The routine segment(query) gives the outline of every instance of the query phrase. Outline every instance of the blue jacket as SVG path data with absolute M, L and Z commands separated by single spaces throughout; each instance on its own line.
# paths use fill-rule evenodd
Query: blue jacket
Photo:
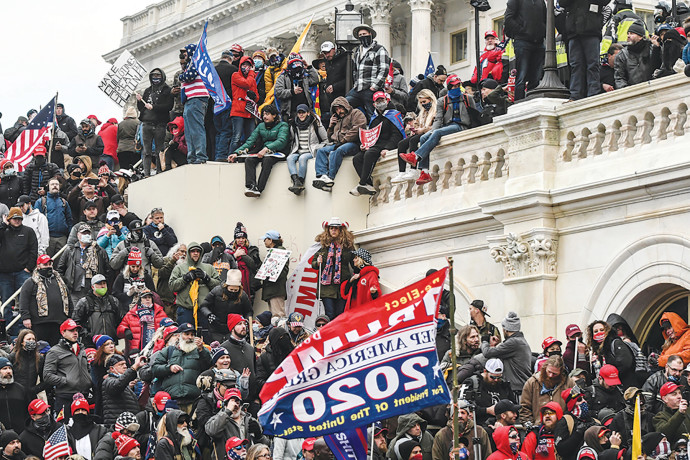
M 111 258 L 113 251 L 117 246 L 120 242 L 125 240 L 129 231 L 126 227 L 122 227 L 120 236 L 113 234 L 110 238 L 107 234 L 108 232 L 105 226 L 99 233 L 97 240 L 98 245 L 105 249 L 107 253 L 109 258 Z
M 690 64 L 690 43 L 687 43 L 683 49 L 682 56 L 682 58 L 685 64 Z
M 43 196 L 34 202 L 34 207 L 47 217 L 50 237 L 59 237 L 68 236 L 73 225 L 73 221 L 71 209 L 66 200 L 58 195 L 47 194 L 45 197 L 45 205 Z
M 159 231 L 157 226 L 153 223 L 145 226 L 143 230 L 149 240 L 155 242 L 163 256 L 166 256 L 169 251 L 178 241 L 178 240 L 174 231 L 169 225 L 165 224 L 163 230 Z

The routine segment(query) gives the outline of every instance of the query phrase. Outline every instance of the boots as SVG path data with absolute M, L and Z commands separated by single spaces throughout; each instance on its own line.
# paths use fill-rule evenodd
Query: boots
M 298 190 L 297 194 L 300 195 L 305 189 L 305 182 L 303 178 L 299 177 L 297 179 L 297 184 Z
M 289 187 L 288 190 L 297 195 L 299 195 L 303 189 L 303 186 L 301 190 L 300 188 L 299 177 L 297 174 L 292 174 L 291 177 L 292 182 L 292 186 Z

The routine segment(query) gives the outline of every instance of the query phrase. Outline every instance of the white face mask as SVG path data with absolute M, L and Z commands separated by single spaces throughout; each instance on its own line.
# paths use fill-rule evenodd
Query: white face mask
M 376 109 L 382 112 L 387 108 L 388 104 L 387 102 L 378 102 L 380 103 L 375 103 L 374 105 Z
M 10 176 L 15 174 L 16 172 L 14 168 L 8 168 L 4 170 L 4 175 L 6 176 Z
M 83 243 L 86 244 L 88 244 L 92 242 L 92 238 L 90 234 L 83 234 L 79 236 L 79 240 Z

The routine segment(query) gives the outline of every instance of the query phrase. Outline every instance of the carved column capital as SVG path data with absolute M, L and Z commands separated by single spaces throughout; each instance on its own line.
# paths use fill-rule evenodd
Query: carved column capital
M 525 234 L 519 235 L 512 233 L 503 236 L 490 238 L 490 254 L 494 261 L 503 265 L 504 269 L 504 283 L 545 279 L 555 279 L 557 275 L 557 259 L 558 237 L 556 229 L 535 229 Z
M 420 10 L 431 10 L 433 4 L 434 4 L 433 0 L 408 0 L 409 6 L 410 4 L 411 11 Z
M 391 13 L 392 5 L 389 0 L 374 0 L 368 5 L 372 24 L 390 23 L 391 19 Z
M 431 22 L 432 20 L 432 31 L 439 31 L 444 30 L 445 26 L 446 4 L 440 1 L 434 1 L 432 8 Z

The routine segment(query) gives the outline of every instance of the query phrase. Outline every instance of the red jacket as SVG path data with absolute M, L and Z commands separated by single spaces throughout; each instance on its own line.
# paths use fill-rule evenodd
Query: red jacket
M 500 426 L 493 432 L 493 437 L 497 450 L 492 453 L 486 460 L 527 460 L 527 456 L 522 452 L 519 451 L 514 455 L 511 450 L 508 436 L 511 430 L 516 428 L 512 426 Z
M 481 81 L 490 78 L 500 82 L 502 76 L 503 70 L 502 57 L 504 50 L 496 47 L 492 50 L 485 50 L 480 57 L 480 65 L 482 69 Z M 475 68 L 471 80 L 472 83 L 477 83 L 477 69 Z
M 537 454 L 536 450 L 538 443 L 538 432 L 540 431 L 541 425 L 532 430 L 526 435 L 521 448 L 521 452 L 527 456 L 529 460 L 556 460 L 556 455 L 554 439 L 554 434 L 551 432 L 543 432 L 541 435 L 546 442 L 547 451 L 547 455 Z M 543 406 L 549 408 L 556 412 L 557 420 L 560 420 L 563 416 L 563 411 L 559 403 L 552 401 Z
M 245 108 L 246 104 L 247 92 L 252 91 L 258 96 L 258 89 L 254 70 L 250 70 L 247 76 L 245 78 L 240 70 L 232 74 L 231 80 L 232 96 L 232 106 L 230 116 L 233 116 L 245 118 L 251 118 L 252 116 Z M 247 61 L 252 62 L 250 56 L 243 56 L 240 61 L 240 69 L 242 64 Z
M 126 341 L 126 349 L 128 350 L 141 348 L 141 324 L 135 308 L 131 308 L 126 314 L 117 329 L 117 338 L 125 338 L 125 331 L 129 329 L 132 331 L 133 338 Z M 160 325 L 161 320 L 167 317 L 162 307 L 158 304 L 154 304 L 154 315 L 155 329 L 161 326 Z
M 178 128 L 178 133 L 173 135 L 173 141 L 178 143 L 178 147 L 177 150 L 186 155 L 188 151 L 184 129 L 184 120 L 182 116 L 177 116 L 173 121 L 168 123 L 167 127 L 168 131 L 172 133 L 175 126 Z
M 118 143 L 117 138 L 117 120 L 113 118 L 104 123 L 98 135 L 102 138 L 104 146 L 103 154 L 108 155 L 114 158 L 114 159 L 117 164 L 117 147 Z
M 374 266 L 366 266 L 361 269 L 358 280 L 354 284 L 349 281 L 341 284 L 341 295 L 346 301 L 345 311 L 356 308 L 373 300 L 380 295 L 379 274 L 379 270 Z M 370 290 L 373 286 L 377 289 L 376 294 L 372 294 Z

